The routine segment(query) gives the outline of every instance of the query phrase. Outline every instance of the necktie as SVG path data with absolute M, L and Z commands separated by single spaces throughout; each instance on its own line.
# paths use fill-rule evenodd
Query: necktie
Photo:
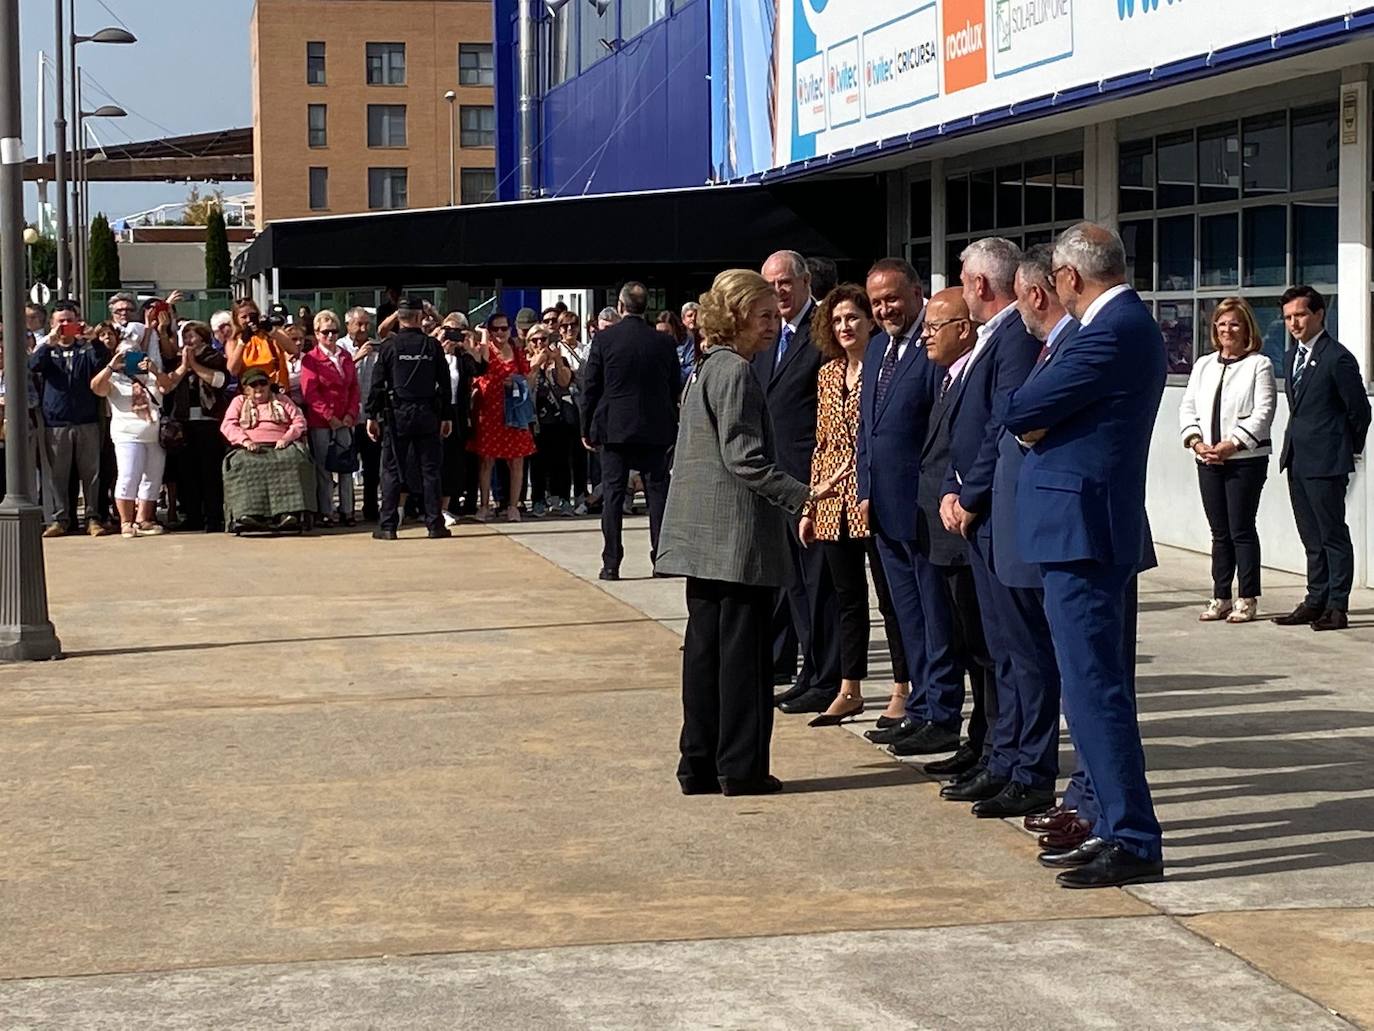
M 890 342 L 882 362 L 877 380 L 875 398 L 875 407 L 881 407 L 886 395 L 892 374 L 895 369 L 898 358 L 898 340 L 894 338 Z
M 943 378 L 940 388 L 940 397 L 943 399 L 952 385 L 953 381 L 952 373 L 947 371 Z
M 776 364 L 780 366 L 785 356 L 793 334 L 793 330 L 790 324 L 784 324 L 782 328 L 777 351 L 777 357 Z
M 1297 352 L 1292 379 L 1292 384 L 1295 388 L 1299 383 L 1305 370 L 1309 351 L 1308 345 L 1300 343 L 1297 348 Z
M 1037 364 L 1040 364 L 1044 362 L 1050 353 L 1050 347 L 1048 343 L 1044 343 L 1037 357 Z

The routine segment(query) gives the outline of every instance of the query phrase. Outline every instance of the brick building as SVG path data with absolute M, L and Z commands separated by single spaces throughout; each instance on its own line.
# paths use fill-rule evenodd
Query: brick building
M 495 114 L 493 104 L 492 11 L 490 0 L 257 0 L 250 29 L 253 82 L 255 184 L 259 226 L 282 218 L 374 210 L 444 206 L 450 203 L 450 186 L 458 204 L 488 200 L 495 187 Z M 450 166 L 450 117 L 453 121 L 453 160 Z

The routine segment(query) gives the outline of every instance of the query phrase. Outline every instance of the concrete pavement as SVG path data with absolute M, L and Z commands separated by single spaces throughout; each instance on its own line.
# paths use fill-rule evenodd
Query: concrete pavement
M 579 520 L 464 529 L 455 541 L 379 543 L 360 533 L 261 541 L 182 535 L 142 541 L 67 539 L 46 543 L 54 616 L 70 659 L 0 670 L 0 1018 L 2 1027 L 1226 1027 L 1373 1027 L 1374 703 L 1369 696 L 1374 598 L 1359 598 L 1350 634 L 1197 624 L 1203 560 L 1174 552 L 1142 584 L 1141 711 L 1171 872 L 1163 884 L 1110 892 L 1061 892 L 1033 862 L 1034 842 L 1011 822 L 989 825 L 938 799 L 935 785 L 856 736 L 863 726 L 820 732 L 783 717 L 774 738 L 775 767 L 790 791 L 769 799 L 681 798 L 674 783 L 681 583 L 649 580 L 643 520 L 630 522 L 626 581 L 599 584 L 597 524 Z M 1293 579 L 1269 574 L 1265 606 L 1277 612 L 1295 598 Z

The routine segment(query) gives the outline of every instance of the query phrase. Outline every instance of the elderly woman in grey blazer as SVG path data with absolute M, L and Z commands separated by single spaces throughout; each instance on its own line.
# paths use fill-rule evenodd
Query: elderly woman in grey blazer
M 773 719 L 771 620 L 776 591 L 791 573 L 786 542 L 787 520 L 798 519 L 807 503 L 829 495 L 852 469 L 813 489 L 776 467 L 771 425 L 764 394 L 748 360 L 778 337 L 780 318 L 776 295 L 764 277 L 748 270 L 728 270 L 717 276 L 710 290 L 699 299 L 698 323 L 705 340 L 704 352 L 683 400 L 673 473 L 659 544 L 656 573 L 685 576 L 689 617 L 684 642 L 683 695 L 684 718 L 678 776 L 684 793 L 765 794 L 780 791 L 783 784 L 769 773 L 769 750 Z

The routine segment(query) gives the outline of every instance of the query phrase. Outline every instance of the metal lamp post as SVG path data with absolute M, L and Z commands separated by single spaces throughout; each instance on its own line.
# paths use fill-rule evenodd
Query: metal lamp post
M 91 117 L 112 118 L 127 117 L 127 111 L 116 105 L 103 105 L 92 111 L 81 110 L 79 103 L 75 123 L 78 146 L 74 154 L 74 180 L 76 187 L 77 230 L 76 235 L 77 296 L 84 314 L 87 310 L 89 299 L 88 267 L 89 261 L 89 181 L 87 173 L 87 153 L 84 120 Z M 78 102 L 81 95 L 78 88 Z
M 25 247 L 25 254 L 26 288 L 33 283 L 32 247 L 40 238 L 39 232 L 31 226 L 26 226 L 23 231 L 23 240 Z
M 455 206 L 457 202 L 456 187 L 455 119 L 456 110 L 455 103 L 457 96 L 454 90 L 449 90 L 443 96 L 449 107 L 449 206 Z
M 48 613 L 46 581 L 42 549 L 42 512 L 34 500 L 34 453 L 30 436 L 23 291 L 21 286 L 24 239 L 22 180 L 23 159 L 20 76 L 19 0 L 0 0 L 0 291 L 3 295 L 3 322 L 12 329 L 5 336 L 5 407 L 7 492 L 0 504 L 0 661 L 51 659 L 60 655 L 61 647 Z

